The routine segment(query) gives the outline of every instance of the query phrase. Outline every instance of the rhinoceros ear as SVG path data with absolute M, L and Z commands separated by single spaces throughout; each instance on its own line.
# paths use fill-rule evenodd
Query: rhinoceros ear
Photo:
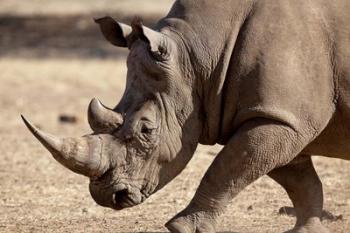
M 129 36 L 132 31 L 131 27 L 122 23 L 119 23 L 109 16 L 93 20 L 100 26 L 100 28 L 102 33 L 107 40 L 114 45 L 118 46 L 119 47 L 128 47 L 127 38 Z
M 152 54 L 161 56 L 165 55 L 166 51 L 166 48 L 164 44 L 165 38 L 163 34 L 159 32 L 149 28 L 143 25 L 141 20 L 139 18 L 135 18 L 132 22 L 131 26 L 132 28 L 132 33 L 129 35 L 128 40 L 128 46 L 130 47 L 135 40 L 140 39 L 149 44 Z

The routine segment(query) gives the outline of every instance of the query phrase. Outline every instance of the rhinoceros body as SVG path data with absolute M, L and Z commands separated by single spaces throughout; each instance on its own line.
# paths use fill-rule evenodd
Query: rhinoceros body
M 229 0 L 217 2 L 209 1 L 178 1 L 166 18 L 161 21 L 175 28 L 179 25 L 187 24 L 185 30 L 180 26 L 179 32 L 191 46 L 196 66 L 202 80 L 198 84 L 203 95 L 203 113 L 206 124 L 200 142 L 205 144 L 226 143 L 243 121 L 252 117 L 274 118 L 297 128 L 300 121 L 307 120 L 311 126 L 318 130 L 317 139 L 304 149 L 309 153 L 349 159 L 350 154 L 349 119 L 350 101 L 349 97 L 350 63 L 350 4 L 346 1 L 246 1 L 242 2 Z
M 294 205 L 298 220 L 292 232 L 327 232 L 320 222 L 323 202 L 322 186 L 312 164 L 311 155 L 321 155 L 350 160 L 350 2 L 346 0 L 279 1 L 273 0 L 248 1 L 228 0 L 213 1 L 209 0 L 180 0 L 175 2 L 169 14 L 158 22 L 154 29 L 147 28 L 138 20 L 133 21 L 131 27 L 107 17 L 96 20 L 105 38 L 114 45 L 129 48 L 127 84 L 125 92 L 119 104 L 113 109 L 108 109 L 95 99 L 91 103 L 89 109 L 89 122 L 95 134 L 76 139 L 59 139 L 36 129 L 26 121 L 27 125 L 37 138 L 46 146 L 59 162 L 73 171 L 90 177 L 90 191 L 93 198 L 101 205 L 117 209 L 129 207 L 140 203 L 179 174 L 193 154 L 198 143 L 224 145 L 205 175 L 191 203 L 181 212 L 165 225 L 173 232 L 213 232 L 219 215 L 223 212 L 227 203 L 245 187 L 260 177 L 267 174 L 285 188 Z

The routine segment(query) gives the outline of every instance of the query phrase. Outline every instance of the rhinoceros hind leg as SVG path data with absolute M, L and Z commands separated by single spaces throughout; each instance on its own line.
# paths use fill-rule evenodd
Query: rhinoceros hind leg
M 268 175 L 278 183 L 285 189 L 293 204 L 296 212 L 297 221 L 295 227 L 286 233 L 327 233 L 329 232 L 322 224 L 320 220 L 322 214 L 323 202 L 323 191 L 321 182 L 315 170 L 310 156 L 306 155 L 300 155 L 289 164 L 283 167 L 277 168 L 271 171 Z

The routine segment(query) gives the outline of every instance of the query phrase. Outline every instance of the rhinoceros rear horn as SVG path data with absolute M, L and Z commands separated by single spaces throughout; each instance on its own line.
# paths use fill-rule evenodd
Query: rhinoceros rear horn
M 95 98 L 90 102 L 88 110 L 88 121 L 92 130 L 96 133 L 107 133 L 112 131 L 120 127 L 123 123 L 123 118 L 121 114 L 114 111 L 104 106 L 100 101 Z
M 108 16 L 105 17 L 93 20 L 100 26 L 100 29 L 105 38 L 111 43 L 116 46 L 121 47 L 128 47 L 127 38 L 132 31 L 131 27 L 122 23 L 116 22 L 112 17 Z
M 43 132 L 37 128 L 28 121 L 22 116 L 22 118 L 25 124 L 31 132 L 50 152 L 57 161 L 67 168 L 71 170 L 76 173 L 84 175 L 90 177 L 94 177 L 102 175 L 109 167 L 108 159 L 104 158 L 101 153 L 102 149 L 101 148 L 102 146 L 101 141 L 98 136 L 90 136 L 78 138 L 58 138 L 49 134 Z

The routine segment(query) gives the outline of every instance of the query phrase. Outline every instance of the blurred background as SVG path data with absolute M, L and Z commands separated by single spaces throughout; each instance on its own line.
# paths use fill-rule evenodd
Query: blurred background
M 0 0 L 0 195 L 0 232 L 144 232 L 167 231 L 162 225 L 183 208 L 189 202 L 202 176 L 220 147 L 199 147 L 194 158 L 182 174 L 169 185 L 140 206 L 118 212 L 97 206 L 88 193 L 88 179 L 70 172 L 57 163 L 29 133 L 19 118 L 22 113 L 38 126 L 48 132 L 63 136 L 79 136 L 90 132 L 86 117 L 87 104 L 93 97 L 97 97 L 108 106 L 114 107 L 123 93 L 125 83 L 127 50 L 114 47 L 104 40 L 93 18 L 109 15 L 124 23 L 130 23 L 135 16 L 141 16 L 145 25 L 152 26 L 161 18 L 165 16 L 174 0 L 62 0 L 58 1 L 48 0 Z M 294 218 L 279 212 L 280 206 L 290 206 L 291 204 L 283 190 L 266 176 L 243 191 L 235 200 L 221 220 L 218 231 L 251 232 L 283 232 L 294 225 Z M 329 211 L 324 220 L 332 232 L 350 232 L 350 182 L 349 162 L 334 159 L 316 158 L 316 164 L 325 188 L 325 208 Z
M 171 5 L 172 1 L 168 0 L 143 1 L 135 0 L 101 0 L 97 1 L 89 0 L 84 1 L 80 0 L 61 0 L 63 1 L 41 0 L 18 1 L 10 0 L 1 0 L 0 4 L 1 25 L 0 23 L 1 36 L 0 41 L 1 56 L 18 57 L 43 58 L 52 57 L 77 58 L 109 58 L 124 55 L 117 52 L 106 43 L 102 39 L 96 27 L 93 23 L 92 19 L 100 16 L 113 15 L 116 19 L 125 22 L 129 22 L 134 16 L 142 16 L 145 25 L 151 25 L 156 23 L 158 19 L 166 14 Z

